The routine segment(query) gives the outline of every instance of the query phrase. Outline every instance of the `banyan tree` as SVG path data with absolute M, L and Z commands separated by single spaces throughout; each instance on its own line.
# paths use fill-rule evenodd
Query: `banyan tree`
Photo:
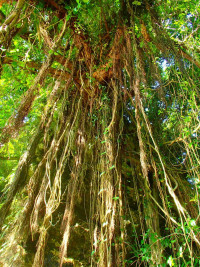
M 0 1 L 0 90 L 0 200 L 0 266 L 14 267 L 39 266 L 93 266 L 104 267 L 137 266 L 200 266 L 200 151 L 199 140 L 200 118 L 200 95 L 198 86 L 200 81 L 200 21 L 199 17 L 200 5 L 199 0 L 99 0 L 25 0 L 11 1 Z

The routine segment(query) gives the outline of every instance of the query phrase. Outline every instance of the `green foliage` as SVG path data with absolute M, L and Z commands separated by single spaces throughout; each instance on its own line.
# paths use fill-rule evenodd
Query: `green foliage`
M 21 213 L 24 214 L 24 206 L 28 208 L 26 225 L 27 233 L 17 238 L 18 246 L 27 250 L 28 264 L 32 264 L 39 235 L 46 231 L 48 238 L 38 249 L 48 243 L 44 258 L 46 265 L 58 264 L 59 252 L 63 237 L 69 248 L 70 257 L 64 258 L 74 264 L 87 266 L 91 263 L 105 266 L 114 264 L 132 266 L 138 265 L 151 266 L 199 266 L 200 260 L 195 238 L 199 236 L 200 153 L 199 136 L 200 123 L 199 118 L 200 103 L 199 94 L 199 5 L 196 0 L 158 1 L 134 1 L 104 0 L 99 2 L 91 0 L 64 1 L 60 0 L 47 7 L 43 1 L 24 6 L 24 12 L 17 21 L 15 26 L 10 32 L 11 40 L 0 47 L 3 57 L 0 84 L 0 131 L 4 131 L 10 117 L 17 118 L 17 111 L 26 94 L 38 77 L 42 66 L 50 57 L 51 61 L 44 77 L 37 84 L 30 110 L 24 118 L 18 135 L 13 135 L 10 141 L 0 148 L 0 194 L 3 195 L 1 206 L 2 211 L 8 195 L 13 202 L 6 207 L 7 214 L 1 238 L 2 252 L 9 243 L 6 239 L 13 229 L 17 232 Z M 36 149 L 26 161 L 28 171 L 22 172 L 19 183 L 14 190 L 11 186 L 15 185 L 15 175 L 23 169 L 18 163 L 21 156 L 29 147 L 40 125 L 41 138 L 37 140 Z M 4 4 L 1 9 L 7 18 L 14 9 L 16 2 L 12 4 Z M 33 229 L 35 225 L 31 220 L 38 204 L 38 228 L 35 234 Z M 67 28 L 58 45 L 56 43 L 66 22 Z M 67 234 L 62 232 L 69 228 L 72 234 L 67 242 Z M 33 201 L 26 205 L 33 196 Z M 160 255 L 154 256 L 158 250 Z

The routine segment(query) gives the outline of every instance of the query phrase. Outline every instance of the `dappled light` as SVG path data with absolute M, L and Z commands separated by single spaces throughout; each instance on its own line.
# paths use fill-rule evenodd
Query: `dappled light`
M 200 266 L 200 156 L 199 152 L 200 106 L 199 84 L 200 75 L 199 2 L 194 0 L 159 1 L 141 0 L 137 1 L 121 0 L 73 0 L 69 1 L 61 0 L 22 0 L 14 1 L 0 1 L 0 154 L 0 266 L 14 267 L 37 266 L 96 266 L 100 267 L 131 266 Z

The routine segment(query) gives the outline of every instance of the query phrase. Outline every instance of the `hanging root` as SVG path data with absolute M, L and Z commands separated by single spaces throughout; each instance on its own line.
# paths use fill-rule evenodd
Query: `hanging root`
M 27 150 L 19 162 L 14 178 L 1 197 L 0 226 L 2 230 L 2 246 L 0 260 L 4 266 L 26 266 L 30 263 L 35 267 L 44 266 L 47 259 L 61 267 L 65 264 L 99 267 L 140 266 L 152 266 L 166 264 L 172 257 L 177 266 L 190 262 L 193 267 L 193 259 L 200 246 L 198 231 L 200 206 L 199 195 L 199 154 L 198 131 L 200 127 L 199 114 L 199 94 L 196 82 L 196 70 L 199 66 L 199 61 L 189 54 L 185 46 L 177 46 L 157 18 L 157 11 L 162 3 L 156 4 L 151 1 L 140 1 L 115 3 L 115 8 L 123 11 L 119 21 L 113 17 L 108 19 L 117 23 L 110 28 L 105 17 L 111 14 L 104 14 L 105 29 L 109 36 L 103 38 L 104 25 L 99 21 L 100 31 L 99 48 L 97 35 L 86 35 L 94 25 L 87 25 L 88 21 L 81 22 L 85 16 L 77 18 L 68 14 L 64 21 L 50 22 L 56 20 L 55 16 L 62 17 L 67 13 L 61 4 L 49 0 L 45 3 L 59 12 L 44 11 L 45 17 L 41 18 L 38 27 L 38 37 L 42 39 L 46 59 L 40 68 L 32 85 L 24 95 L 21 103 L 2 130 L 0 141 L 0 148 L 18 134 L 36 99 L 41 83 L 48 92 L 40 122 Z M 5 27 L 19 22 L 21 11 L 24 6 L 25 1 L 21 0 L 16 4 L 21 10 L 15 10 L 6 18 L 1 30 L 6 31 Z M 13 37 L 1 34 L 0 46 L 5 38 L 7 52 Z M 105 4 L 103 0 L 99 9 L 102 13 Z M 98 10 L 92 4 L 89 11 Z M 32 12 L 26 19 L 32 21 Z M 5 56 L 2 45 L 1 58 Z M 95 42 L 90 47 L 89 39 Z M 123 22 L 125 14 L 128 22 Z M 6 27 L 9 35 L 11 28 Z M 96 17 L 103 17 L 99 12 Z M 52 37 L 54 30 L 57 36 Z M 30 46 L 35 46 L 35 40 Z M 14 62 L 7 59 L 7 63 Z M 167 66 L 165 71 L 164 62 Z

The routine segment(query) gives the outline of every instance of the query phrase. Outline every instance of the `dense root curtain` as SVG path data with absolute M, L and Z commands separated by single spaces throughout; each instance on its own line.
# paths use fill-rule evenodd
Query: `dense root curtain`
M 75 15 L 78 10 L 64 7 L 64 0 L 59 3 L 47 0 L 47 10 L 43 9 L 43 20 L 36 23 L 34 12 L 41 7 L 33 0 L 30 5 L 24 1 L 18 1 L 16 7 L 3 22 L 0 32 L 2 75 L 5 75 L 3 66 L 14 61 L 8 55 L 17 37 L 44 49 L 44 62 L 27 62 L 28 75 L 34 71 L 30 66 L 38 66 L 32 84 L 24 94 L 20 103 L 1 131 L 0 142 L 1 149 L 23 132 L 23 126 L 29 123 L 31 113 L 38 107 L 33 105 L 39 99 L 43 86 L 47 92 L 41 106 L 40 117 L 26 151 L 19 161 L 13 180 L 8 184 L 1 197 L 0 224 L 2 231 L 0 265 L 5 266 L 45 266 L 49 264 L 62 267 L 66 265 L 81 266 L 150 266 L 171 264 L 195 266 L 195 258 L 200 256 L 199 220 L 200 216 L 199 199 L 199 109 L 198 75 L 200 64 L 194 52 L 193 56 L 184 44 L 180 45 L 164 27 L 165 18 L 162 12 L 163 4 L 158 1 L 113 2 L 115 17 L 102 8 L 108 5 L 104 2 L 98 7 L 88 3 L 88 12 L 99 12 L 97 18 L 100 29 L 98 36 L 94 35 L 95 25 L 89 25 L 83 9 L 83 15 Z M 37 24 L 36 40 L 32 41 L 30 31 Z M 28 26 L 24 28 L 23 11 L 28 13 Z M 15 26 L 17 30 L 20 24 L 21 31 L 11 29 Z M 14 210 L 17 202 L 18 211 Z M 62 24 L 56 20 L 58 16 Z M 25 39 L 25 32 L 29 37 Z

